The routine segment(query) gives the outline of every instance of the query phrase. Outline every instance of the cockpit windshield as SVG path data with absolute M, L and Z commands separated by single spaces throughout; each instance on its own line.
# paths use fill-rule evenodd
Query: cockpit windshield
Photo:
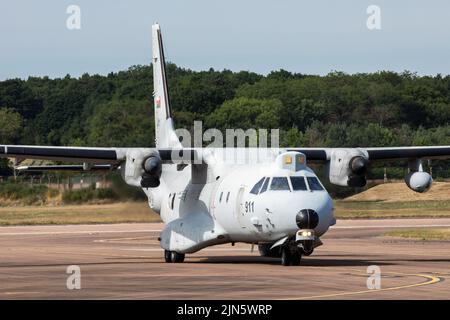
M 307 191 L 307 186 L 305 180 L 306 179 L 302 176 L 290 176 L 292 187 L 294 191 Z
M 315 177 L 307 177 L 308 184 L 311 191 L 319 191 L 324 190 L 324 189 L 317 178 Z
M 262 193 L 266 191 L 267 190 L 270 179 L 271 178 L 266 178 L 262 187 L 260 191 L 260 193 Z
M 274 190 L 281 191 L 283 190 L 290 191 L 290 189 L 287 178 L 285 177 L 273 177 L 272 180 L 270 187 L 270 190 Z
M 260 190 L 265 178 L 264 177 L 260 179 L 254 186 L 251 190 L 250 193 L 254 194 L 258 194 Z

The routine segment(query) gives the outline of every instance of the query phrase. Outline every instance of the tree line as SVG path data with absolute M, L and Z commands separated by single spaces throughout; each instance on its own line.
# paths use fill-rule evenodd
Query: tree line
M 333 147 L 435 145 L 450 145 L 450 76 L 422 76 L 409 72 L 398 73 L 386 71 L 371 73 L 348 74 L 341 72 L 332 72 L 324 76 L 302 74 L 280 70 L 264 75 L 246 71 L 235 72 L 224 70 L 193 71 L 168 63 L 167 70 L 170 99 L 177 127 L 192 129 L 194 120 L 203 120 L 203 129 L 212 128 L 222 129 L 231 128 L 280 128 L 280 146 Z M 47 145 L 149 147 L 154 145 L 153 83 L 152 66 L 134 66 L 124 71 L 110 73 L 106 76 L 85 74 L 77 78 L 68 75 L 64 78 L 30 77 L 26 80 L 11 79 L 0 82 L 0 144 L 38 144 Z

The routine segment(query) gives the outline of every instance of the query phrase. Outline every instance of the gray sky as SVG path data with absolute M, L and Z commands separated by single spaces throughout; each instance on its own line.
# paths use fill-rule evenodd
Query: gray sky
M 408 70 L 422 74 L 450 74 L 450 0 L 421 1 L 417 0 L 374 1 L 358 0 L 327 1 L 323 0 L 309 1 L 226 0 L 173 0 L 155 1 L 151 0 L 121 1 L 93 0 L 20 0 L 16 1 L 0 0 L 0 79 L 34 76 L 60 77 L 69 74 L 78 76 L 86 72 L 104 74 L 125 69 L 132 65 L 149 63 L 151 54 L 151 24 L 157 20 L 161 25 L 164 39 L 166 59 L 180 66 L 196 70 L 215 69 L 247 70 L 263 73 L 282 68 L 295 72 L 315 74 L 325 74 L 333 70 L 351 73 L 384 70 L 402 71 Z M 67 8 L 71 3 L 81 7 L 81 30 L 70 30 L 66 29 Z M 381 30 L 369 30 L 366 26 L 367 15 L 366 10 L 371 3 L 381 7 Z

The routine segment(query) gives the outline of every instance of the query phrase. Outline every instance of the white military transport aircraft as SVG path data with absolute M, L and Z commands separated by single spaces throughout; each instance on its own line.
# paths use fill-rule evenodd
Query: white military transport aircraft
M 28 170 L 90 170 L 119 169 L 125 181 L 130 185 L 142 187 L 148 197 L 150 207 L 160 215 L 165 224 L 160 236 L 160 245 L 165 251 L 165 262 L 183 262 L 186 253 L 192 253 L 212 245 L 240 242 L 258 244 L 261 255 L 281 257 L 281 265 L 299 265 L 302 255 L 310 255 L 317 246 L 321 245 L 320 237 L 335 223 L 332 200 L 314 172 L 307 165 L 307 161 L 321 162 L 327 165 L 330 182 L 337 185 L 359 187 L 365 185 L 370 162 L 404 160 L 408 161 L 409 173 L 404 179 L 408 187 L 417 192 L 427 191 L 433 182 L 431 176 L 422 170 L 421 160 L 450 158 L 450 146 L 428 147 L 350 148 L 276 148 L 258 149 L 256 154 L 245 149 L 184 148 L 175 133 L 169 99 L 160 26 L 156 23 L 152 26 L 153 48 L 154 105 L 156 128 L 156 148 L 95 148 L 0 145 L 0 157 L 16 158 L 19 162 L 24 159 L 46 159 L 60 161 L 80 162 L 80 165 L 71 165 L 18 168 Z

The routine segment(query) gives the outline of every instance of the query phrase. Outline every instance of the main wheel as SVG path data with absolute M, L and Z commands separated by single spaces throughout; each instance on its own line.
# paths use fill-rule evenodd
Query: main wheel
M 164 253 L 165 262 L 169 263 L 172 262 L 172 256 L 171 251 L 167 250 L 165 250 Z
M 291 265 L 292 256 L 291 255 L 290 249 L 287 247 L 283 247 L 285 248 L 282 248 L 281 260 L 281 264 L 284 266 L 288 266 Z
M 177 263 L 181 263 L 183 262 L 185 258 L 185 254 L 180 253 L 173 251 L 171 253 L 171 258 L 172 262 Z

